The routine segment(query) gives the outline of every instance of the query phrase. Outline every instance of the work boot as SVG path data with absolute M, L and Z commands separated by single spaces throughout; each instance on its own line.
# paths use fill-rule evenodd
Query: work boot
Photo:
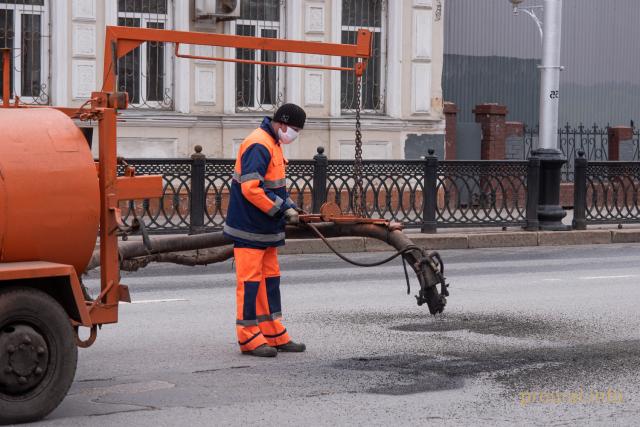
M 246 351 L 242 351 L 242 354 L 254 356 L 259 357 L 274 357 L 277 355 L 277 351 L 275 348 L 271 347 L 266 344 L 264 344 L 252 350 Z
M 306 345 L 302 343 L 296 343 L 292 341 L 289 341 L 288 343 L 277 346 L 274 348 L 278 350 L 276 351 L 287 352 L 304 352 L 306 349 Z

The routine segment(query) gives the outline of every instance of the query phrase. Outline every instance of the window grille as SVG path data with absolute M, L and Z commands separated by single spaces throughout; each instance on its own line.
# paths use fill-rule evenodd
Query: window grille
M 10 82 L 11 94 L 20 97 L 21 103 L 30 104 L 40 104 L 44 105 L 49 103 L 49 52 L 50 46 L 48 4 L 48 0 L 0 0 L 0 48 L 11 48 Z M 3 93 L 3 83 L 0 78 L 0 94 Z M 0 56 L 0 71 L 4 62 Z
M 282 83 L 284 79 L 283 69 L 279 67 L 236 63 L 236 111 L 259 111 L 272 112 L 284 99 Z M 232 26 L 232 31 L 239 35 L 275 38 L 284 38 L 284 2 L 280 0 L 242 0 L 241 5 L 241 16 Z M 236 58 L 266 61 L 275 61 L 284 62 L 284 54 L 280 52 L 243 49 L 236 49 Z
M 369 60 L 362 81 L 361 95 L 363 112 L 374 113 L 384 113 L 385 92 L 384 88 L 386 69 L 386 0 L 342 0 L 341 32 L 341 43 L 355 44 L 357 40 L 357 30 L 363 28 L 372 31 L 373 47 L 372 56 Z M 355 91 L 356 77 L 354 73 L 342 71 L 341 76 L 341 107 L 343 112 L 350 113 L 355 112 L 356 102 L 356 95 Z M 355 63 L 355 58 L 342 58 L 341 62 L 343 67 L 353 67 Z
M 164 43 L 146 42 L 139 47 L 118 60 L 118 90 L 127 92 L 129 96 L 129 103 L 134 108 L 173 109 L 173 83 L 172 79 L 173 59 L 173 54 Z M 118 26 L 160 29 L 168 29 L 172 28 L 171 15 L 171 6 L 168 0 L 118 0 Z

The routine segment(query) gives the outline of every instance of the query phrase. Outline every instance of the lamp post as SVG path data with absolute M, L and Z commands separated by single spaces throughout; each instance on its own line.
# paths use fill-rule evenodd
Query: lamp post
M 540 158 L 541 163 L 540 178 L 540 194 L 538 206 L 538 217 L 541 230 L 567 230 L 570 226 L 562 224 L 562 219 L 567 215 L 560 205 L 560 193 L 561 167 L 566 162 L 558 146 L 557 130 L 560 93 L 559 89 L 560 71 L 564 68 L 560 65 L 562 12 L 562 0 L 544 0 L 543 6 L 520 7 L 524 0 L 508 0 L 513 6 L 514 15 L 523 12 L 533 18 L 537 25 L 541 35 L 543 47 L 542 62 L 539 67 L 541 71 L 541 80 L 539 102 L 539 114 L 540 120 L 538 145 L 532 152 L 532 156 Z M 536 14 L 543 10 L 543 20 Z

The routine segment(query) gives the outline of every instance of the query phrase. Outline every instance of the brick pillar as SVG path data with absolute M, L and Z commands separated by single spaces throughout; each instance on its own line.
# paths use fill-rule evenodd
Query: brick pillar
M 608 132 L 608 161 L 616 161 L 620 160 L 620 143 L 624 141 L 628 141 L 633 139 L 633 129 L 630 127 L 620 126 L 615 127 L 609 127 Z
M 495 104 L 481 104 L 476 106 L 473 112 L 476 117 L 476 122 L 481 124 L 482 133 L 481 150 L 481 160 L 505 160 L 506 136 L 507 132 L 506 121 L 506 116 L 508 112 L 506 106 Z
M 458 110 L 456 104 L 452 102 L 444 102 L 445 128 L 445 153 L 444 160 L 456 160 L 456 137 L 457 115 Z
M 509 122 L 505 122 L 506 128 L 506 138 L 512 137 L 516 137 L 521 138 L 524 136 L 524 123 L 520 122 L 511 121 Z

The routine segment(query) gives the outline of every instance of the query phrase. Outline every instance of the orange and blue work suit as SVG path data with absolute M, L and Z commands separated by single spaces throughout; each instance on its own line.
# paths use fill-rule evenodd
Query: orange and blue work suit
M 225 235 L 233 239 L 237 281 L 236 299 L 237 303 L 236 327 L 239 345 L 242 351 L 250 351 L 264 344 L 275 346 L 285 344 L 291 340 L 281 321 L 280 275 L 276 247 L 284 244 L 285 230 L 284 212 L 295 205 L 288 196 L 286 189 L 285 160 L 282 149 L 269 118 L 265 118 L 259 128 L 253 131 L 241 144 L 236 161 L 226 222 L 223 231 Z

